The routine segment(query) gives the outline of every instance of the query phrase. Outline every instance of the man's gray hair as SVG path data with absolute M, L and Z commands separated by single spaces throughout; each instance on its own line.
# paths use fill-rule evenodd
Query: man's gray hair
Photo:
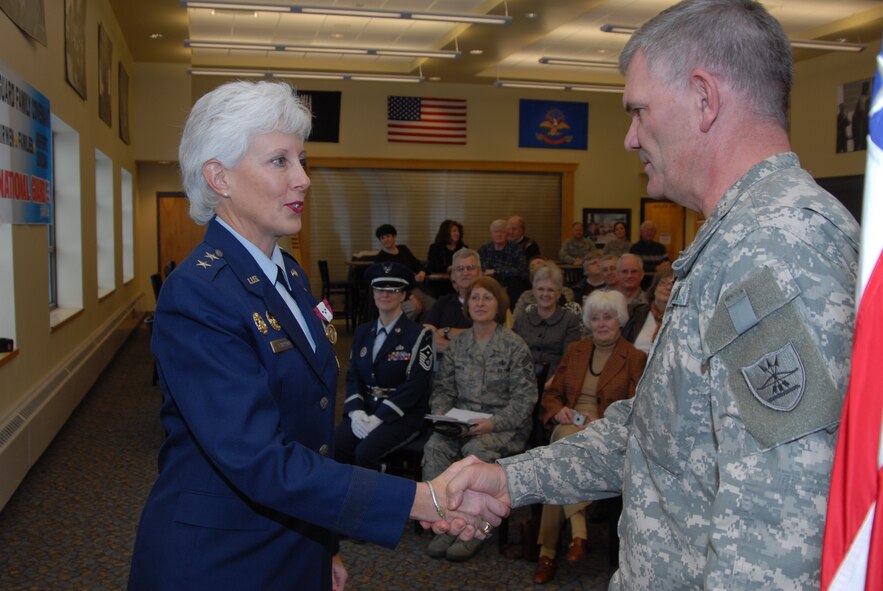
M 636 52 L 641 49 L 651 70 L 669 87 L 686 87 L 691 72 L 699 66 L 723 78 L 754 105 L 756 115 L 774 120 L 786 129 L 793 74 L 790 43 L 780 24 L 760 3 L 753 0 L 684 0 L 653 17 L 632 35 L 620 55 L 619 68 L 624 75 Z
M 311 130 L 311 112 L 296 96 L 291 86 L 285 83 L 237 81 L 224 84 L 201 97 L 194 105 L 187 119 L 179 148 L 179 160 L 183 184 L 190 203 L 190 216 L 197 224 L 204 225 L 212 218 L 220 197 L 208 184 L 203 175 L 203 165 L 210 160 L 217 160 L 226 168 L 234 168 L 245 154 L 256 136 L 277 131 L 288 134 L 296 134 L 305 142 Z
M 478 252 L 470 248 L 461 248 L 454 253 L 452 257 L 452 266 L 456 265 L 456 263 L 465 258 L 469 258 L 474 257 L 478 262 L 481 266 L 480 256 Z

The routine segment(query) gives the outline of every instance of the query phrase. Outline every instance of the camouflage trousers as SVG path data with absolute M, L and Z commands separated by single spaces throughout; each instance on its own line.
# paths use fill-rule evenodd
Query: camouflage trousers
M 443 472 L 451 464 L 471 454 L 486 462 L 493 462 L 498 459 L 519 453 L 525 450 L 526 438 L 518 433 L 511 431 L 497 433 L 491 433 L 474 436 L 460 437 L 450 437 L 437 433 L 433 433 L 425 445 L 422 464 L 424 480 L 431 480 Z

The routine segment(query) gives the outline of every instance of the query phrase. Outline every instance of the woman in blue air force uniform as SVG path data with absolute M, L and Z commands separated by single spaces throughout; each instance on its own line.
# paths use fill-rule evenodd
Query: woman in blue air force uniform
M 366 270 L 365 277 L 370 285 L 373 298 L 379 313 L 379 318 L 359 326 L 354 336 L 346 379 L 345 415 L 335 434 L 335 460 L 378 470 L 385 454 L 406 444 L 419 435 L 428 409 L 433 363 L 433 334 L 431 330 L 407 318 L 402 307 L 410 289 L 415 286 L 415 276 L 411 269 L 397 262 L 388 261 L 374 264 Z
M 336 383 L 339 367 L 325 331 L 322 308 L 312 296 L 302 268 L 275 244 L 279 238 L 299 232 L 309 180 L 304 170 L 304 141 L 310 130 L 310 114 L 286 84 L 237 82 L 222 85 L 197 101 L 186 123 L 178 155 L 194 221 L 208 226 L 204 240 L 164 283 L 156 309 L 152 345 L 164 394 L 160 420 L 167 436 L 159 454 L 159 475 L 144 508 L 135 544 L 128 588 L 156 591 L 172 589 L 313 590 L 343 589 L 347 573 L 338 554 L 337 533 L 394 547 L 409 516 L 429 522 L 438 518 L 427 486 L 331 461 Z M 486 509 L 480 518 L 466 515 L 467 532 L 484 527 L 482 519 L 500 523 Z

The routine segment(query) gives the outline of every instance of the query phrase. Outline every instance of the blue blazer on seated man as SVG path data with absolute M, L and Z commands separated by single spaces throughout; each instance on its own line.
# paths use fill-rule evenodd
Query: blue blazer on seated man
M 393 547 L 399 539 L 414 498 L 414 483 L 331 461 L 338 363 L 318 317 L 312 313 L 316 305 L 301 267 L 287 253 L 283 257 L 285 278 L 309 328 L 309 340 L 267 273 L 235 235 L 215 218 L 209 224 L 205 239 L 165 282 L 154 317 L 152 348 L 158 364 L 163 396 L 161 423 L 167 434 L 159 456 L 159 475 L 144 509 L 135 545 L 129 588 L 149 590 L 185 589 L 330 590 L 331 558 L 338 548 L 336 532 Z

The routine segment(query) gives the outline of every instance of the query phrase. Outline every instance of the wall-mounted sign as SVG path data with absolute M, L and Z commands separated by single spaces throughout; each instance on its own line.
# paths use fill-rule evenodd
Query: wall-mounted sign
M 44 95 L 22 80 L 4 64 L 0 62 L 0 223 L 35 224 L 47 224 L 51 222 L 52 142 L 49 101 Z

